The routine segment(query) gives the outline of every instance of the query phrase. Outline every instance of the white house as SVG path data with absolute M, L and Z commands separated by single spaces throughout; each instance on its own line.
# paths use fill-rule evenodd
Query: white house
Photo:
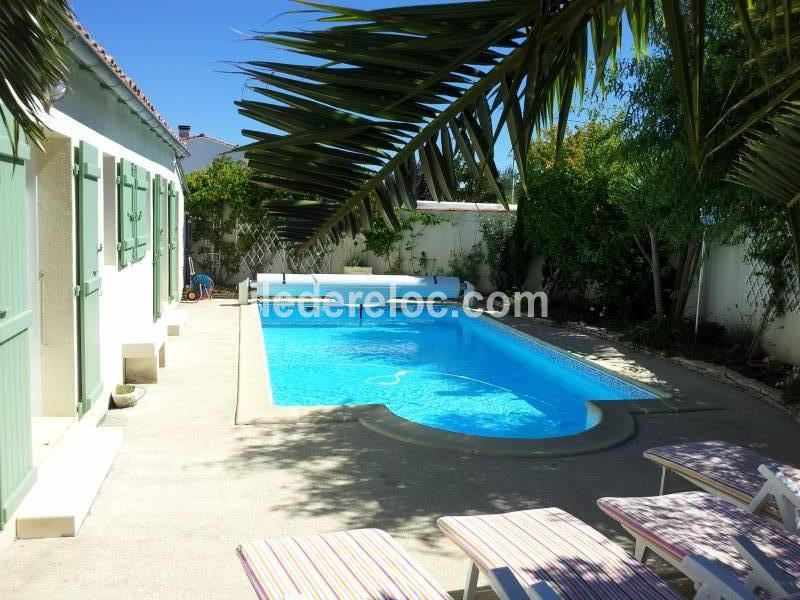
M 192 134 L 190 125 L 178 125 L 179 138 L 181 139 L 190 154 L 181 161 L 184 172 L 189 173 L 204 168 L 216 159 L 229 152 L 236 147 L 235 145 L 215 138 L 204 133 Z M 243 159 L 243 153 L 231 153 L 226 155 L 233 160 L 239 160 Z
M 168 332 L 179 333 L 183 314 L 175 309 L 183 291 L 183 188 L 179 161 L 189 154 L 136 84 L 77 22 L 65 33 L 69 44 L 67 90 L 40 116 L 48 133 L 42 149 L 23 143 L 15 160 L 5 127 L 0 128 L 0 416 L 0 543 L 15 538 L 75 534 L 122 441 L 118 429 L 94 427 L 108 410 L 110 392 L 121 382 L 154 382 L 168 355 L 164 350 Z

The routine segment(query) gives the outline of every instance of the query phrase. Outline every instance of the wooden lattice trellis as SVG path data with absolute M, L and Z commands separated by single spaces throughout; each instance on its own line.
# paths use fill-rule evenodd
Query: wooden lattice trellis
M 748 303 L 755 306 L 763 306 L 768 302 L 770 293 L 770 286 L 763 274 L 765 267 L 761 262 L 754 262 L 749 264 L 749 271 L 746 282 L 747 286 L 745 298 Z M 785 294 L 786 308 L 788 312 L 800 312 L 800 283 L 797 270 L 792 259 L 793 255 L 788 255 L 784 263 L 784 270 L 788 279 Z
M 279 238 L 274 230 L 247 223 L 239 226 L 238 232 L 252 235 L 254 239 L 253 247 L 243 258 L 243 268 L 252 273 L 274 271 L 293 273 L 318 273 L 330 271 L 330 260 L 333 247 L 329 244 L 319 243 L 307 251 L 300 254 L 295 253 L 283 242 Z

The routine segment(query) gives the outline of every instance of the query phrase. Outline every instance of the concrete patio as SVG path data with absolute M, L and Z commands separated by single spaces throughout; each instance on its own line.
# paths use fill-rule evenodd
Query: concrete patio
M 555 459 L 470 457 L 401 443 L 371 432 L 356 422 L 234 426 L 237 367 L 239 307 L 227 300 L 184 305 L 192 318 L 182 337 L 170 339 L 167 366 L 136 408 L 109 412 L 104 424 L 125 428 L 122 450 L 77 538 L 18 541 L 0 556 L 0 599 L 249 598 L 254 596 L 233 552 L 237 542 L 248 538 L 328 531 L 342 528 L 375 527 L 386 529 L 449 590 L 461 590 L 466 561 L 438 531 L 434 522 L 439 515 L 500 511 L 558 505 L 627 545 L 628 538 L 596 509 L 595 498 L 607 495 L 646 495 L 656 493 L 660 472 L 640 456 L 645 448 L 664 443 L 715 438 L 746 444 L 786 462 L 800 464 L 800 425 L 745 393 L 661 359 L 628 351 L 579 333 L 528 323 L 525 328 L 553 343 L 622 366 L 651 383 L 661 382 L 680 398 L 715 406 L 720 410 L 636 415 L 638 434 L 622 446 L 594 454 Z

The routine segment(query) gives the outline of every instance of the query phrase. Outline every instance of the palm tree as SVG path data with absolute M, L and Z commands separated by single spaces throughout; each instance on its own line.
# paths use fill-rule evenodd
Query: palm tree
M 709 142 L 715 123 L 701 123 L 700 91 L 703 80 L 705 20 L 713 0 L 504 0 L 400 7 L 366 11 L 296 0 L 321 13 L 322 30 L 263 33 L 255 38 L 316 60 L 318 64 L 251 61 L 239 65 L 242 72 L 254 80 L 253 89 L 266 99 L 237 101 L 241 113 L 270 128 L 242 132 L 254 141 L 242 148 L 263 184 L 300 195 L 303 199 L 271 205 L 281 235 L 304 250 L 327 236 L 334 239 L 357 232 L 373 215 L 371 197 L 389 224 L 397 207 L 413 205 L 412 182 L 416 162 L 421 163 L 427 184 L 435 198 L 450 199 L 455 193 L 454 158 L 459 152 L 475 175 L 487 176 L 501 202 L 506 202 L 493 159 L 493 145 L 502 129 L 507 129 L 522 182 L 526 181 L 526 154 L 533 129 L 556 121 L 562 138 L 574 95 L 582 93 L 593 69 L 594 86 L 602 82 L 605 69 L 614 62 L 626 20 L 631 31 L 637 56 L 644 52 L 657 20 L 671 51 L 674 77 L 681 101 L 687 145 L 698 174 L 707 156 L 718 149 Z M 772 1 L 734 0 L 741 32 L 753 56 L 741 69 L 755 71 L 761 79 L 761 87 L 720 117 L 736 112 L 741 126 L 735 136 L 758 123 L 777 106 L 800 93 L 800 66 L 795 61 L 800 0 Z M 777 56 L 782 69 L 768 69 Z
M 51 87 L 65 80 L 67 69 L 63 56 L 67 46 L 62 31 L 69 27 L 72 14 L 67 0 L 3 0 L 0 4 L 0 115 L 15 155 L 21 132 L 36 144 L 41 144 L 44 139 L 43 125 L 37 115 L 41 107 L 48 105 Z

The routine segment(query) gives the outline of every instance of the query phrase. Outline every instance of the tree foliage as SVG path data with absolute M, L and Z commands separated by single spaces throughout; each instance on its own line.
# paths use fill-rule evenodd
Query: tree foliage
M 733 180 L 757 193 L 762 198 L 771 200 L 771 208 L 764 207 L 755 214 L 764 216 L 773 227 L 766 229 L 774 231 L 774 214 L 776 207 L 784 217 L 788 215 L 789 230 L 800 231 L 800 148 L 800 102 L 787 103 L 783 112 L 770 120 L 770 127 L 749 141 L 747 151 L 743 155 L 732 176 Z M 794 236 L 793 245 L 795 266 L 800 273 L 800 237 Z M 772 239 L 781 240 L 785 237 L 784 227 L 779 229 L 784 235 L 769 235 L 758 247 Z
M 586 305 L 587 299 L 611 316 L 642 317 L 642 307 L 647 307 L 646 267 L 628 234 L 624 213 L 610 199 L 610 186 L 614 178 L 620 141 L 618 123 L 591 122 L 566 134 L 560 154 L 557 149 L 557 131 L 548 130 L 534 140 L 528 155 L 528 195 L 520 200 L 517 217 L 522 239 L 526 241 L 530 253 L 543 258 L 543 289 L 557 302 Z
M 485 173 L 476 175 L 469 168 L 463 158 L 457 155 L 454 165 L 454 176 L 456 184 L 453 196 L 453 200 L 457 202 L 482 203 L 497 203 L 497 194 Z M 509 200 L 513 197 L 512 188 L 515 183 L 515 174 L 511 166 L 501 170 L 498 177 L 498 182 Z
M 191 223 L 193 239 L 199 242 L 200 253 L 218 252 L 220 257 L 219 268 L 213 275 L 223 281 L 239 272 L 242 266 L 242 258 L 251 250 L 256 239 L 272 226 L 266 208 L 266 199 L 275 197 L 278 193 L 253 184 L 251 170 L 241 162 L 223 158 L 214 161 L 203 169 L 187 174 L 189 193 L 186 200 L 186 213 Z M 254 226 L 245 232 L 239 232 L 239 225 L 248 224 Z
M 422 234 L 425 228 L 446 222 L 445 218 L 429 213 L 407 210 L 397 212 L 398 227 L 392 227 L 384 221 L 376 221 L 367 232 L 363 232 L 365 249 L 384 261 L 387 272 L 400 272 L 404 265 L 414 273 L 426 273 L 429 267 L 425 262 L 427 257 L 423 251 L 415 257 L 416 241 Z

